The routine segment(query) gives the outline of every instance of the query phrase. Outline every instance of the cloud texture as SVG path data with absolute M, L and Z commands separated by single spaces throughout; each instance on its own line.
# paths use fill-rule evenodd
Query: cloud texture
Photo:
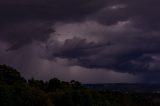
M 89 69 L 92 74 L 92 70 L 102 74 L 103 72 L 98 70 L 113 71 L 115 72 L 113 76 L 120 73 L 126 76 L 130 82 L 134 81 L 141 82 L 159 82 L 157 75 L 159 75 L 160 53 L 159 47 L 160 45 L 160 17 L 159 13 L 160 7 L 160 1 L 158 0 L 107 0 L 13 0 L 0 0 L 0 11 L 1 15 L 0 20 L 0 41 L 1 47 L 0 58 L 2 56 L 1 63 L 7 63 L 20 68 L 19 62 L 22 61 L 21 66 L 23 66 L 24 72 L 24 77 L 27 72 L 26 70 L 34 70 L 33 66 L 38 67 L 34 69 L 40 69 L 39 64 L 44 65 L 44 70 L 61 69 L 61 67 L 68 70 L 68 76 L 60 76 L 65 72 L 57 71 L 57 75 L 65 78 L 74 77 L 74 75 L 72 75 L 73 67 L 78 67 L 78 70 L 85 70 L 87 75 Z M 19 57 L 20 54 L 25 54 L 22 56 L 30 58 L 29 60 Z M 131 75 L 135 76 L 132 80 L 127 77 Z M 10 62 L 9 59 L 16 59 L 15 62 Z M 52 68 L 48 69 L 45 67 L 49 67 L 54 64 Z M 30 61 L 34 65 L 27 65 Z M 21 58 L 23 59 L 18 62 L 17 58 Z M 33 72 L 26 74 L 27 77 Z M 26 66 L 28 69 L 24 70 Z M 98 74 L 100 78 L 102 76 Z M 32 57 L 36 56 L 36 58 Z M 15 55 L 17 56 L 10 56 Z

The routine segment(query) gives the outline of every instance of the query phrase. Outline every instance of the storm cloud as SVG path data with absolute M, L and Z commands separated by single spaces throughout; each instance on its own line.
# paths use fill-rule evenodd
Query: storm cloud
M 49 54 L 49 58 L 57 58 L 55 57 L 70 59 L 68 60 L 73 61 L 71 65 L 77 65 L 88 68 L 99 69 L 109 69 L 121 72 L 134 73 L 146 73 L 154 71 L 155 72 L 159 70 L 159 68 L 158 67 L 153 69 L 153 63 L 155 68 L 158 65 L 156 61 L 155 63 L 156 58 L 154 58 L 155 55 L 160 53 L 159 47 L 160 43 L 159 36 L 159 31 L 145 31 L 142 29 L 137 28 L 133 25 L 131 21 L 126 21 L 128 22 L 119 22 L 118 24 L 110 26 L 101 25 L 101 24 L 93 22 L 86 22 L 82 24 L 81 25 L 77 24 L 77 28 L 75 28 L 76 24 L 69 24 L 59 29 L 68 29 L 67 28 L 76 30 L 77 29 L 82 31 L 82 32 L 87 29 L 89 29 L 86 36 L 86 33 L 81 33 L 80 35 L 76 35 L 77 30 L 75 33 L 69 31 L 67 32 L 66 30 L 61 34 L 68 34 L 66 33 L 73 35 L 68 38 L 64 39 L 63 35 L 59 35 L 58 38 L 60 38 L 58 42 L 53 41 L 53 42 L 47 45 L 47 51 Z M 95 37 L 94 40 L 90 40 L 90 37 Z M 83 29 L 82 25 L 86 28 Z M 95 31 L 95 25 L 97 29 Z M 76 37 L 74 37 L 74 34 L 75 34 Z M 87 25 L 86 24 L 89 26 L 85 27 Z
M 131 1 L 133 0 L 114 0 L 112 1 L 111 1 L 110 5 L 109 5 L 101 11 L 97 13 L 93 19 L 97 19 L 101 24 L 109 24 L 107 25 L 115 24 L 120 21 L 123 21 L 130 20 L 134 21 L 135 26 L 140 28 L 143 29 L 151 30 L 155 29 L 159 30 L 160 25 L 159 27 L 160 22 L 159 20 L 160 16 L 159 14 L 160 6 L 159 8 L 160 2 L 159 0 L 140 0 L 142 1 L 137 0 Z
M 1 28 L 0 39 L 7 42 L 11 44 L 11 48 L 9 49 L 15 49 L 20 47 L 26 44 L 32 43 L 33 40 L 44 41 L 45 41 L 49 38 L 49 34 L 53 31 L 54 31 L 51 26 L 55 23 L 60 21 L 61 22 L 71 22 L 80 21 L 84 20 L 86 16 L 95 12 L 99 10 L 104 7 L 104 5 L 105 1 L 103 0 L 95 1 L 97 0 L 67 0 L 69 1 L 63 0 L 33 0 L 14 0 L 16 1 L 8 0 L 2 1 L 4 0 L 0 1 L 0 11 L 1 15 L 0 20 L 1 23 L 0 28 Z
M 78 74 L 73 73 L 73 69 L 78 70 L 77 72 L 81 73 L 82 77 L 86 75 L 82 74 L 85 73 L 89 76 L 88 72 L 91 72 L 94 77 L 98 73 L 104 74 L 103 73 L 115 75 L 119 75 L 129 79 L 129 76 L 132 76 L 131 82 L 136 80 L 136 82 L 159 82 L 158 79 L 160 67 L 159 68 L 160 60 L 160 48 L 159 50 L 160 42 L 160 17 L 159 13 L 160 7 L 160 1 L 158 0 L 107 0 L 13 0 L 0 0 L 0 11 L 1 15 L 0 20 L 0 44 L 4 44 L 0 48 L 2 48 L 0 53 L 1 63 L 7 63 L 11 65 L 25 70 L 24 75 L 25 76 L 29 76 L 33 72 L 27 72 L 26 70 L 30 70 L 39 69 L 44 74 L 45 72 L 41 69 L 48 70 L 56 69 L 61 70 L 68 70 L 68 72 L 56 71 L 57 75 L 66 79 L 74 78 Z M 19 57 L 20 54 L 25 54 L 22 56 L 27 57 L 22 65 L 23 57 Z M 9 62 L 10 59 L 17 60 L 17 62 Z M 16 58 L 21 58 L 18 61 Z M 32 59 L 35 55 L 37 57 Z M 63 72 L 63 75 L 59 74 Z M 102 76 L 100 75 L 96 79 Z M 81 76 L 77 76 L 81 79 Z M 11 58 L 6 58 L 8 56 Z M 44 66 L 44 68 L 39 66 Z M 81 69 L 83 73 L 80 72 Z M 17 65 L 21 63 L 21 65 Z M 64 75 L 68 75 L 68 77 Z

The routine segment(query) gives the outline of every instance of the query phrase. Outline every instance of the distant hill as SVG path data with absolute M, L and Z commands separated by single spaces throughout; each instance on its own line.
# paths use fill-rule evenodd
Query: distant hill
M 107 84 L 84 84 L 85 87 L 94 89 L 102 91 L 113 91 L 128 92 L 132 92 L 143 93 L 147 92 L 154 93 L 160 93 L 160 84 L 150 84 L 144 83 L 146 84 L 142 83 L 137 83 L 139 84 L 135 83 L 111 83 Z

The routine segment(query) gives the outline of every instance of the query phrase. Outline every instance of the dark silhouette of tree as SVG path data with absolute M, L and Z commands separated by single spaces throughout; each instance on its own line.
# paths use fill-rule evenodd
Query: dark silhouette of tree
M 46 83 L 42 80 L 36 80 L 33 78 L 29 80 L 28 79 L 28 83 L 29 85 L 38 89 L 44 90 L 48 89 L 46 87 Z
M 19 72 L 18 72 L 14 69 L 8 66 L 4 65 L 0 65 L 0 106 L 53 106 L 53 104 L 50 100 L 48 95 L 43 91 L 39 89 L 29 86 L 29 85 L 26 80 L 22 77 L 21 77 Z
M 48 90 L 51 91 L 55 91 L 62 88 L 62 84 L 60 80 L 56 78 L 52 78 L 54 79 L 50 79 L 48 83 Z
M 82 88 L 82 84 L 78 81 L 72 80 L 71 82 L 70 80 L 70 85 L 71 83 L 72 87 L 77 88 Z
M 5 65 L 0 65 L 0 80 L 8 84 L 21 83 L 26 83 L 26 80 L 20 76 L 20 74 L 17 70 Z

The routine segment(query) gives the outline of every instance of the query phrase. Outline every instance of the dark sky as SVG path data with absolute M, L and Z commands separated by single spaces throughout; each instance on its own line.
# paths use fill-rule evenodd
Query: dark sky
M 18 69 L 24 77 L 29 78 L 34 77 L 37 79 L 42 79 L 47 80 L 53 77 L 56 77 L 62 80 L 68 81 L 73 79 L 78 80 L 84 83 L 96 83 L 119 82 L 126 82 L 131 83 L 135 82 L 144 83 L 160 83 L 160 0 L 1 0 L 0 3 L 0 64 L 6 64 L 14 67 Z

